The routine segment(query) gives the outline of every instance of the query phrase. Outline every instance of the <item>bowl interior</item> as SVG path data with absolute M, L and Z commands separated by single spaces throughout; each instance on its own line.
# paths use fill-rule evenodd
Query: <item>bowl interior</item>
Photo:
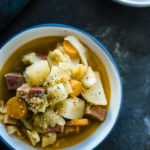
M 87 44 L 87 46 L 96 52 L 104 64 L 107 70 L 110 79 L 111 89 L 111 97 L 109 109 L 108 114 L 106 119 L 94 134 L 93 134 L 86 140 L 79 144 L 72 147 L 68 148 L 68 150 L 80 149 L 81 150 L 90 150 L 92 149 L 100 143 L 102 142 L 112 129 L 117 119 L 121 104 L 122 93 L 122 89 L 121 84 L 119 73 L 114 61 L 113 60 L 108 51 L 102 46 L 100 42 L 90 35 L 78 29 L 72 27 L 61 25 L 56 25 L 51 24 L 47 25 L 43 25 L 34 27 L 26 30 L 18 34 L 13 38 L 8 41 L 1 49 L 0 54 L 0 68 L 2 67 L 4 63 L 11 54 L 19 47 L 26 42 L 36 38 L 50 35 L 55 36 L 66 36 L 72 34 L 73 34 L 79 37 L 82 42 Z M 13 136 L 9 136 L 6 131 L 3 125 L 1 123 L 0 126 L 0 135 L 5 143 L 12 148 L 19 150 L 21 149 L 24 150 L 28 149 L 29 150 L 33 150 L 36 148 L 31 147 L 31 146 L 24 143 Z

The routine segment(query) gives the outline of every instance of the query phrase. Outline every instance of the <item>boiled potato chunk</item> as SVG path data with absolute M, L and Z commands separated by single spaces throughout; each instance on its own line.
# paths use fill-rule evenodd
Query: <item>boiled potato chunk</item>
M 83 98 L 88 102 L 95 105 L 107 105 L 107 102 L 103 87 L 102 83 L 100 79 L 100 76 L 98 72 L 95 72 L 96 79 L 96 83 L 89 88 L 84 88 L 84 89 L 81 94 L 82 94 Z
M 28 67 L 26 69 L 24 73 L 24 75 L 28 84 L 31 86 L 41 86 L 45 81 L 50 73 L 50 69 L 48 65 L 48 62 L 45 60 L 41 60 L 36 62 L 35 63 Z
M 59 114 L 64 117 L 64 118 L 73 120 L 75 119 L 79 119 L 83 117 L 84 113 L 85 106 L 85 102 L 82 100 L 76 97 L 74 98 L 70 98 L 65 100 L 58 104 L 57 109 Z
M 48 88 L 47 92 L 50 98 L 53 102 L 55 104 L 67 98 L 68 96 L 67 92 L 63 84 L 64 83 L 59 83 L 61 84 L 58 84 L 54 86 Z
M 81 61 L 84 65 L 88 65 L 86 55 L 87 50 L 83 45 L 78 39 L 79 38 L 74 37 L 76 36 L 70 35 L 72 36 L 68 36 L 63 39 L 67 41 L 68 41 L 78 52 L 81 59 Z
M 81 80 L 84 86 L 86 87 L 90 87 L 95 84 L 96 80 L 95 74 L 91 67 L 88 67 L 87 71 L 85 75 L 82 79 L 83 80 Z

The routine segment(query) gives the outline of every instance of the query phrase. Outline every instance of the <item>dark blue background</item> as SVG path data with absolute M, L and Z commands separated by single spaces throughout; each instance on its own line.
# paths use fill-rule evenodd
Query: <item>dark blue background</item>
M 45 23 L 58 23 L 71 25 L 84 30 L 95 36 L 98 39 L 106 46 L 118 64 L 121 73 L 124 89 L 124 101 L 120 117 L 115 127 L 110 135 L 96 150 L 150 150 L 150 8 L 132 8 L 119 5 L 107 0 L 31 0 L 33 1 L 25 0 L 0 0 L 0 45 L 14 34 L 30 26 Z M 7 149 L 1 142 L 0 149 Z

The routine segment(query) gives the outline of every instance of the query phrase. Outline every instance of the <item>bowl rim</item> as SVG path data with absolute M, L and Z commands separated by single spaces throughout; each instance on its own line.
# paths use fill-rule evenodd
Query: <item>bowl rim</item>
M 93 40 L 96 44 L 102 48 L 102 49 L 106 54 L 110 60 L 114 67 L 116 72 L 117 72 L 119 79 L 120 88 L 121 92 L 120 94 L 121 94 L 119 110 L 115 121 L 110 131 L 101 142 L 98 143 L 93 146 L 93 149 L 97 146 L 103 143 L 108 137 L 111 133 L 115 126 L 118 120 L 120 115 L 123 102 L 123 89 L 121 77 L 119 70 L 115 61 L 108 50 L 105 47 L 101 42 L 92 35 L 82 30 L 72 26 L 63 24 L 51 23 L 47 23 L 45 24 L 41 24 L 32 26 L 22 30 L 13 35 L 0 46 L 0 52 L 2 51 L 4 50 L 2 50 L 5 45 L 10 41 L 19 35 L 31 29 L 33 29 L 43 27 L 58 27 L 69 28 L 80 32 L 88 37 Z M 11 145 L 5 140 L 4 140 L 2 136 L 0 134 L 0 139 L 6 146 L 12 150 L 15 150 L 15 148 Z
M 137 1 L 133 0 L 135 1 L 131 0 L 113 0 L 114 2 L 124 5 L 132 7 L 149 7 L 150 5 L 150 1 L 145 0 L 143 1 L 139 1 L 135 0 Z

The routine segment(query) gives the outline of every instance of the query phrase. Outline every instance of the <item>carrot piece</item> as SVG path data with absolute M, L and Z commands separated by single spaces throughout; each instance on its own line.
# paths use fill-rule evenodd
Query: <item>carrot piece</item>
M 79 81 L 74 79 L 69 81 L 73 92 L 73 95 L 71 96 L 77 96 L 81 93 L 82 89 L 82 83 Z
M 17 97 L 12 97 L 14 98 L 9 99 L 6 106 L 7 112 L 7 114 L 11 117 L 15 119 L 19 119 L 23 117 L 27 112 L 27 106 L 25 101 Z
M 67 54 L 71 57 L 76 57 L 78 55 L 78 51 L 67 41 L 64 41 L 63 44 L 63 48 Z
M 87 119 L 80 119 L 76 120 L 68 121 L 66 124 L 66 126 L 84 126 L 89 125 L 89 120 Z

